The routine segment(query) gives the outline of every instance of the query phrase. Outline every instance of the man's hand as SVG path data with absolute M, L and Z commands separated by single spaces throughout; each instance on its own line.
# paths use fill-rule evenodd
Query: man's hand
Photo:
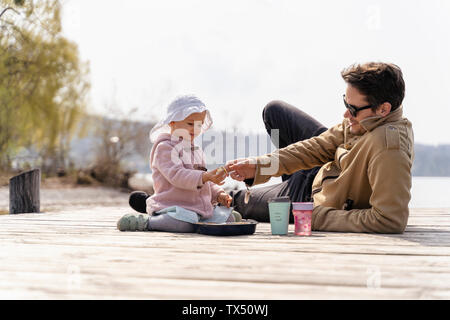
M 221 192 L 217 197 L 217 202 L 224 206 L 228 207 L 229 208 L 232 202 L 232 197 L 228 194 L 224 192 Z
M 228 162 L 225 166 L 226 169 L 232 178 L 236 180 L 241 181 L 246 180 L 244 179 L 254 178 L 256 174 L 256 163 L 254 159 L 248 158 L 242 158 L 240 159 L 232 160 Z
M 222 185 L 226 182 L 224 181 L 227 176 L 227 174 L 225 170 L 221 167 L 212 171 L 204 172 L 202 176 L 202 182 L 205 183 L 208 181 L 210 181 L 214 183 L 220 185 Z

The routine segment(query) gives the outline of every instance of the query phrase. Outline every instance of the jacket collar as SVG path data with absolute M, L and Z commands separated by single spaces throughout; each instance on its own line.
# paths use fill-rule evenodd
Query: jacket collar
M 403 115 L 403 109 L 402 105 L 394 111 L 390 113 L 385 117 L 378 116 L 370 117 L 367 118 L 361 121 L 360 124 L 366 131 L 371 131 L 376 128 L 386 123 L 395 122 L 401 120 Z

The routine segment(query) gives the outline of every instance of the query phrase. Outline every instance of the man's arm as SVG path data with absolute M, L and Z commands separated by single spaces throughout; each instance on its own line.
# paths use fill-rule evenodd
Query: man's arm
M 403 233 L 406 226 L 409 214 L 408 204 L 410 200 L 411 176 L 411 171 L 412 161 L 405 152 L 398 149 L 393 150 L 386 149 L 373 158 L 369 164 L 368 173 L 369 180 L 372 190 L 370 201 L 371 208 L 367 209 L 342 210 L 338 210 L 334 208 L 318 206 L 314 208 L 313 213 L 312 226 L 313 230 L 351 232 L 397 233 Z
M 312 138 L 294 143 L 284 148 L 276 150 L 272 153 L 253 158 L 237 160 L 227 163 L 227 170 L 236 172 L 231 174 L 232 178 L 243 181 L 250 185 L 254 185 L 267 182 L 272 176 L 277 177 L 286 174 L 291 174 L 299 170 L 312 168 L 326 163 L 333 160 L 337 147 L 344 142 L 344 133 L 343 124 L 339 124 L 331 128 L 320 135 Z

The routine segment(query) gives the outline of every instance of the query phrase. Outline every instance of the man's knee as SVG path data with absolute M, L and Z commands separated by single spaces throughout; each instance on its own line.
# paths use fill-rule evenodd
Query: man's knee
M 263 119 L 266 123 L 266 121 L 270 121 L 277 113 L 278 115 L 283 108 L 283 106 L 284 102 L 280 100 L 272 100 L 274 101 L 270 101 L 264 108 L 262 113 Z

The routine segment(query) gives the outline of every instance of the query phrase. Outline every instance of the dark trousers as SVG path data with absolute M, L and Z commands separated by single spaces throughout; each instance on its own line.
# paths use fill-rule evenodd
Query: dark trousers
M 244 219 L 253 219 L 262 222 L 269 222 L 269 213 L 267 201 L 271 198 L 285 196 L 289 196 L 292 202 L 306 202 L 311 200 L 312 183 L 320 167 L 316 167 L 308 170 L 300 170 L 291 175 L 282 175 L 282 183 L 263 187 L 251 188 L 251 195 L 248 204 L 244 204 L 246 189 L 235 191 L 231 191 L 230 195 L 233 197 L 233 205 L 236 211 L 240 212 Z M 297 108 L 282 101 L 271 101 L 263 110 L 262 116 L 267 131 L 271 138 L 276 148 L 283 148 L 293 143 L 307 139 L 319 135 L 328 129 L 310 116 Z M 273 129 L 279 129 L 279 141 L 275 141 L 276 137 L 271 135 Z M 291 224 L 294 221 L 291 209 L 290 220 Z

